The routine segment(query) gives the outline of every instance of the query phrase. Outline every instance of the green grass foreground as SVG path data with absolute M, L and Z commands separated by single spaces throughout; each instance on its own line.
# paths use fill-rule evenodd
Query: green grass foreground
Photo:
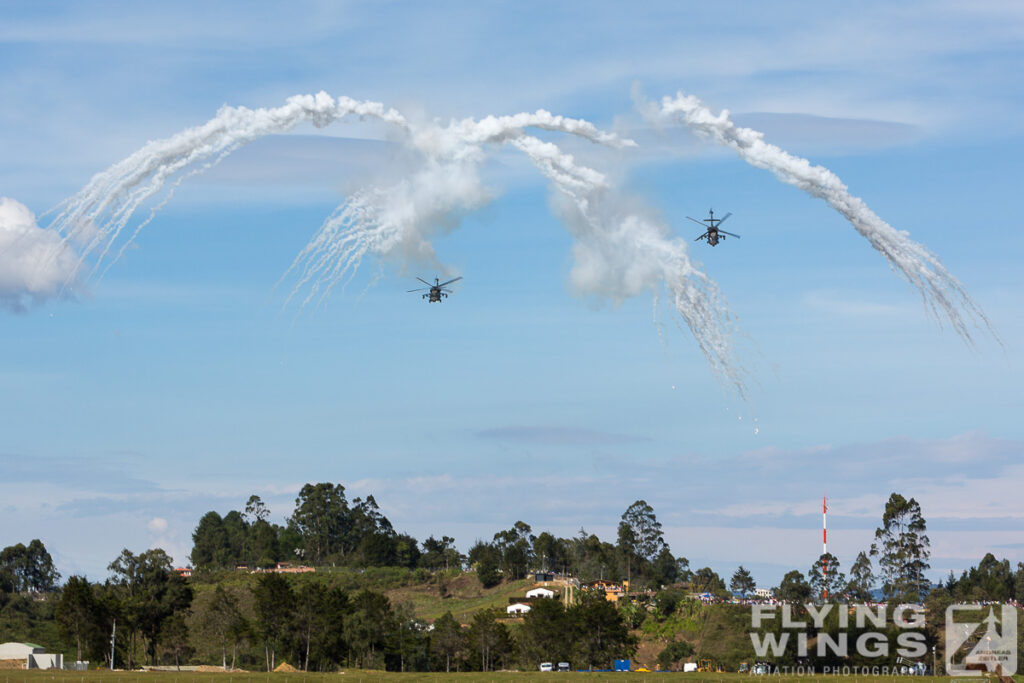
M 601 672 L 542 673 L 536 672 L 402 673 L 353 670 L 331 673 L 197 672 L 28 671 L 0 670 L 0 683 L 97 683 L 101 681 L 125 683 L 322 683 L 344 681 L 351 683 L 401 682 L 406 683 L 454 681 L 469 683 L 509 683 L 536 679 L 560 681 L 565 679 L 583 681 L 686 681 L 690 683 L 796 683 L 885 683 L 976 683 L 983 678 L 922 677 L 900 676 L 780 675 L 750 677 L 745 674 L 716 674 L 644 672 L 619 673 Z M 1016 683 L 1024 683 L 1024 676 L 1014 676 Z

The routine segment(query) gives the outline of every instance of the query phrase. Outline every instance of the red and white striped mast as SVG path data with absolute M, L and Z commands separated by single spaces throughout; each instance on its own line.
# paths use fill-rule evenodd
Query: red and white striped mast
M 823 600 L 828 601 L 827 578 L 827 498 L 823 495 L 823 573 Z

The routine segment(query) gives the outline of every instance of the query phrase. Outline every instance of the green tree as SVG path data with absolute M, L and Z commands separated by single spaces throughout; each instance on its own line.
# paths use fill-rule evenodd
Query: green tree
M 99 625 L 96 618 L 100 610 L 91 585 L 85 577 L 71 576 L 66 583 L 55 608 L 54 615 L 61 637 L 75 642 L 77 661 L 82 661 L 83 644 L 87 646 L 90 640 L 94 640 L 99 632 Z
M 356 498 L 353 502 L 352 509 L 350 510 L 348 527 L 349 537 L 347 541 L 350 547 L 357 547 L 364 536 L 378 533 L 387 536 L 391 536 L 395 533 L 392 524 L 381 512 L 373 496 L 369 495 L 366 499 Z
M 345 629 L 345 620 L 351 609 L 351 602 L 348 595 L 342 588 L 335 586 L 326 593 L 324 604 L 324 629 L 317 644 L 317 651 L 320 656 L 321 670 L 325 670 L 330 665 L 342 665 L 348 653 L 347 635 Z
M 130 637 L 129 668 L 131 668 L 135 636 L 141 634 L 150 663 L 155 664 L 158 640 L 161 628 L 166 620 L 174 613 L 188 608 L 192 599 L 192 591 L 183 578 L 173 571 L 170 557 L 160 547 L 135 555 L 126 549 L 107 567 L 112 573 L 111 582 L 120 600 L 122 613 L 126 619 Z
M 427 625 L 415 617 L 415 609 L 412 602 L 407 601 L 396 604 L 393 609 L 395 617 L 393 630 L 391 634 L 392 646 L 391 664 L 388 669 L 393 671 L 394 655 L 398 657 L 398 671 L 403 673 L 409 670 L 413 670 L 420 664 L 428 646 L 427 638 L 422 634 Z
M 1015 599 L 1018 604 L 1024 604 L 1024 563 L 1018 563 L 1015 575 Z
M 494 536 L 493 545 L 501 554 L 501 568 L 505 577 L 512 580 L 520 579 L 525 576 L 533 560 L 533 543 L 535 538 L 531 533 L 531 526 L 521 521 L 517 521 L 510 529 L 498 532 Z
M 618 558 L 619 553 L 615 546 L 602 541 L 594 534 L 588 534 L 582 527 L 577 536 L 571 539 L 568 544 L 573 572 L 582 580 L 587 580 L 609 576 L 619 573 Z
M 679 560 L 672 555 L 669 547 L 665 544 L 654 559 L 651 567 L 652 577 L 658 585 L 664 586 L 673 584 L 680 580 L 680 565 Z M 681 559 L 688 564 L 684 557 L 679 559 Z
M 631 579 L 631 573 L 635 563 L 640 568 L 653 561 L 665 545 L 660 522 L 657 521 L 653 508 L 644 500 L 637 500 L 623 513 L 618 528 L 618 548 L 626 561 L 627 569 L 627 579 Z
M 749 572 L 741 564 L 732 577 L 730 584 L 730 590 L 741 595 L 744 599 L 747 594 L 753 591 L 756 587 L 756 583 Z
M 319 483 L 304 485 L 298 495 L 294 512 L 289 521 L 301 535 L 307 559 L 316 564 L 322 564 L 325 559 L 335 554 L 343 557 L 349 548 L 342 543 L 349 532 L 349 508 L 342 484 Z
M 827 594 L 829 600 L 836 602 L 841 596 L 842 592 L 846 585 L 846 576 L 839 571 L 840 564 L 838 559 L 829 552 L 820 556 L 808 572 L 807 576 L 812 595 L 816 599 L 823 598 Z
M 247 544 L 250 532 L 249 526 L 240 512 L 236 510 L 231 510 L 223 517 L 223 526 L 225 534 L 226 544 L 221 551 L 220 555 L 216 558 L 217 566 L 226 567 L 233 567 L 242 563 L 252 563 L 253 559 L 247 552 Z
M 449 610 L 434 622 L 434 627 L 431 640 L 431 649 L 439 657 L 444 657 L 445 672 L 450 674 L 452 661 L 456 661 L 463 653 L 466 646 L 466 636 L 460 624 L 454 618 Z
M 709 592 L 718 595 L 725 593 L 725 582 L 720 576 L 709 567 L 704 567 L 693 573 L 691 580 L 691 587 L 696 592 Z
M 270 511 L 258 495 L 251 495 L 247 502 L 242 518 L 246 525 L 247 531 L 245 540 L 243 557 L 245 562 L 253 566 L 262 567 L 272 566 L 283 557 L 278 548 L 279 527 L 268 522 Z
M 775 592 L 776 597 L 782 602 L 801 604 L 809 600 L 812 594 L 812 590 L 804 578 L 803 574 L 798 570 L 792 570 L 785 575 L 779 585 Z
M 222 668 L 227 669 L 226 653 L 229 645 L 235 642 L 244 627 L 244 617 L 240 610 L 238 598 L 235 592 L 218 583 L 213 591 L 208 591 L 198 596 L 193 605 L 193 614 L 194 630 L 204 643 L 216 643 L 222 656 Z
M 0 572 L 7 580 L 0 579 L 0 583 L 8 583 L 12 592 L 52 592 L 61 576 L 55 567 L 52 558 L 41 541 L 34 538 L 27 546 L 21 543 L 6 547 L 0 553 Z
M 599 595 L 588 595 L 570 610 L 575 626 L 575 644 L 574 661 L 590 668 L 607 668 L 613 659 L 628 657 L 635 651 L 636 643 L 621 615 L 614 605 Z
M 284 643 L 289 633 L 291 618 L 294 607 L 295 596 L 287 579 L 276 573 L 265 573 L 260 575 L 254 590 L 256 621 L 255 625 L 264 645 L 267 672 L 276 668 L 276 652 Z
M 186 619 L 186 614 L 182 612 L 176 612 L 170 616 L 163 622 L 160 633 L 160 641 L 163 651 L 169 655 L 173 656 L 176 669 L 180 672 L 180 660 L 190 652 L 189 637 Z
M 208 511 L 200 520 L 192 535 L 193 541 L 193 548 L 190 555 L 192 566 L 199 568 L 221 567 L 229 547 L 222 517 L 215 511 Z
M 962 589 L 958 581 L 957 592 L 957 597 L 963 600 L 990 601 L 1005 601 L 1013 599 L 1015 595 L 1015 577 L 1008 560 L 1004 559 L 1000 561 L 991 553 L 987 553 L 977 566 L 969 569 L 965 584 Z
M 877 529 L 871 548 L 871 555 L 878 558 L 883 578 L 883 590 L 887 598 L 905 602 L 916 602 L 921 600 L 926 593 L 930 584 L 924 573 L 930 566 L 927 561 L 930 555 L 930 542 L 926 532 L 926 522 L 922 516 L 919 504 L 912 498 L 908 500 L 898 493 L 892 493 L 886 504 L 882 519 L 882 526 Z
M 531 610 L 523 617 L 522 626 L 518 634 L 518 639 L 522 660 L 530 668 L 535 668 L 540 661 L 563 661 L 569 658 L 571 650 L 571 638 L 566 636 L 573 633 L 573 625 L 570 616 L 560 601 L 553 599 L 542 599 L 531 602 Z
M 251 525 L 261 521 L 266 521 L 269 517 L 270 511 L 259 496 L 254 494 L 249 497 L 244 510 L 244 516 L 247 522 Z
M 419 566 L 419 562 L 421 555 L 417 539 L 408 534 L 394 534 L 391 539 L 394 547 L 394 558 L 395 566 L 403 567 L 413 569 Z
M 502 557 L 501 552 L 494 545 L 478 541 L 469 551 L 468 559 L 471 566 L 475 569 L 478 578 L 485 589 L 498 585 L 501 580 L 500 567 Z
M 534 556 L 539 564 L 539 568 L 545 571 L 559 570 L 566 566 L 569 562 L 567 544 L 564 539 L 560 539 L 545 531 L 537 536 L 533 544 Z
M 861 551 L 850 569 L 850 578 L 845 590 L 850 599 L 855 601 L 866 602 L 872 599 L 871 591 L 874 587 L 875 580 L 872 569 L 872 564 L 867 552 Z
M 349 645 L 357 658 L 358 665 L 362 668 L 375 668 L 379 666 L 378 654 L 382 654 L 387 644 L 389 635 L 395 628 L 394 614 L 388 598 L 382 594 L 364 589 L 352 597 L 350 610 L 345 619 L 344 626 Z
M 325 610 L 327 595 L 327 589 L 323 584 L 310 582 L 303 585 L 295 595 L 293 618 L 293 624 L 296 634 L 303 646 L 302 658 L 303 664 L 303 671 L 308 671 L 311 648 L 314 642 L 320 639 L 327 626 L 327 622 Z
M 657 614 L 662 618 L 666 618 L 674 614 L 679 605 L 686 597 L 685 593 L 681 590 L 676 588 L 668 588 L 657 593 L 653 603 Z
M 511 639 L 505 626 L 496 621 L 497 613 L 493 610 L 486 609 L 475 612 L 467 636 L 470 650 L 478 657 L 477 661 L 480 666 L 480 670 L 485 672 L 494 670 L 495 664 L 506 659 L 511 649 Z
M 433 570 L 456 568 L 460 566 L 459 554 L 454 545 L 455 539 L 444 535 L 439 541 L 432 536 L 422 542 L 423 551 L 419 561 L 422 567 Z

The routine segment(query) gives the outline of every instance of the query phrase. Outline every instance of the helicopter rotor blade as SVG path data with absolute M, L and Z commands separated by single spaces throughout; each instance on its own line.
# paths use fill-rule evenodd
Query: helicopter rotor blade
M 439 285 L 437 285 L 442 287 L 462 279 L 462 276 L 460 276 L 445 282 Z
M 694 240 L 695 241 L 699 241 L 708 237 L 708 233 L 704 233 Z
M 715 221 L 719 224 L 727 219 L 732 215 L 733 215 L 732 212 L 729 212 L 726 214 L 721 218 Z
M 738 239 L 740 238 L 740 236 L 736 234 L 720 230 L 718 231 L 721 233 L 727 235 L 732 236 Z
M 686 218 L 706 228 L 707 228 L 707 224 L 705 222 L 701 221 L 698 220 L 688 216 L 686 216 Z
M 407 290 L 407 293 L 417 292 L 426 290 L 426 288 L 419 288 L 415 289 Z
M 433 287 L 434 285 L 422 279 L 423 278 L 416 277 L 416 279 L 425 284 L 429 287 Z

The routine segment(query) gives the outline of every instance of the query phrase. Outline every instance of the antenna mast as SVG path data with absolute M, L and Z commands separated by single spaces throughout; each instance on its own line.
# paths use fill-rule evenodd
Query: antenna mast
M 828 600 L 827 567 L 828 562 L 827 557 L 827 499 L 823 494 L 823 555 L 822 559 L 823 563 L 823 598 L 826 602 Z

